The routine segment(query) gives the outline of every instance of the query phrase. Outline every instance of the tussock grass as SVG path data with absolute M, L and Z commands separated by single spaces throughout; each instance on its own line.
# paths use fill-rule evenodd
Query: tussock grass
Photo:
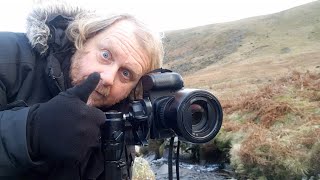
M 230 147 L 230 161 L 240 179 L 251 178 L 255 179 L 259 178 L 276 179 L 300 179 L 307 176 L 318 176 L 320 169 L 319 161 L 320 157 L 320 102 L 319 98 L 320 84 L 320 74 L 308 72 L 303 73 L 294 71 L 286 76 L 279 79 L 260 89 L 256 93 L 244 94 L 233 100 L 225 100 L 221 102 L 226 116 L 221 132 L 217 138 L 216 142 L 229 142 L 226 147 Z
M 182 30 L 167 32 L 165 39 L 165 53 L 164 67 L 171 69 L 183 75 L 185 87 L 206 89 L 212 93 L 221 101 L 224 112 L 224 121 L 220 132 L 213 142 L 224 152 L 228 152 L 231 163 L 240 178 L 259 179 L 300 179 L 306 176 L 313 176 L 320 177 L 320 152 L 319 137 L 320 119 L 320 79 L 319 75 L 320 43 L 319 39 L 320 15 L 320 0 L 305 5 L 275 14 L 257 17 L 226 23 L 216 24 Z

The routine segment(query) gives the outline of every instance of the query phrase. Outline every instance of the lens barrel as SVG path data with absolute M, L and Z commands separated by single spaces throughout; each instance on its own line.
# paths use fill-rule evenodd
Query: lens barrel
M 203 90 L 195 89 L 183 89 L 174 93 L 174 96 L 161 103 L 161 105 L 157 108 L 161 115 L 159 120 L 160 120 L 162 125 L 166 128 L 172 128 L 179 137 L 181 139 L 189 142 L 196 143 L 205 143 L 211 140 L 216 136 L 220 129 L 222 124 L 223 116 L 222 108 L 218 100 L 215 96 L 208 92 Z

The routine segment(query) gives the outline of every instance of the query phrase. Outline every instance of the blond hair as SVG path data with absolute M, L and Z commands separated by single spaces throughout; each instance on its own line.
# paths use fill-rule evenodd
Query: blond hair
M 114 15 L 110 17 L 99 16 L 96 14 L 84 14 L 77 16 L 75 20 L 70 23 L 68 27 L 66 32 L 69 39 L 73 42 L 75 46 L 78 50 L 83 48 L 85 43 L 91 38 L 100 32 L 112 26 L 117 22 L 125 20 L 134 23 L 137 27 L 134 33 L 139 44 L 143 48 L 147 55 L 150 61 L 150 66 L 146 69 L 149 71 L 162 67 L 163 54 L 164 54 L 163 50 L 163 46 L 160 34 L 154 32 L 143 23 L 133 16 L 128 14 Z

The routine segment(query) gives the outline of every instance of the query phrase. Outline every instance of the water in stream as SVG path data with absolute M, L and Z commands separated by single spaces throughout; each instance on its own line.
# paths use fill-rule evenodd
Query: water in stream
M 231 177 L 232 172 L 226 167 L 222 167 L 222 165 L 216 164 L 209 164 L 203 165 L 195 164 L 191 164 L 183 162 L 179 162 L 179 176 L 181 180 L 226 180 L 235 179 Z M 155 174 L 157 180 L 168 180 L 168 160 L 164 158 L 163 158 L 156 160 L 150 160 L 149 158 L 145 158 L 149 163 L 152 169 Z M 176 179 L 175 161 L 173 161 L 173 179 Z

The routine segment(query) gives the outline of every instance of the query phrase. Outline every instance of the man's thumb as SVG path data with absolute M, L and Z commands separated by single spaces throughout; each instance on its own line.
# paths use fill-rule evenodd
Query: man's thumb
M 86 80 L 84 80 L 81 84 L 77 85 L 72 88 L 68 90 L 67 89 L 67 93 L 77 96 L 80 99 L 85 102 L 87 102 L 88 98 L 93 91 L 96 87 L 98 84 L 100 80 L 100 74 L 96 72 L 89 75 Z

